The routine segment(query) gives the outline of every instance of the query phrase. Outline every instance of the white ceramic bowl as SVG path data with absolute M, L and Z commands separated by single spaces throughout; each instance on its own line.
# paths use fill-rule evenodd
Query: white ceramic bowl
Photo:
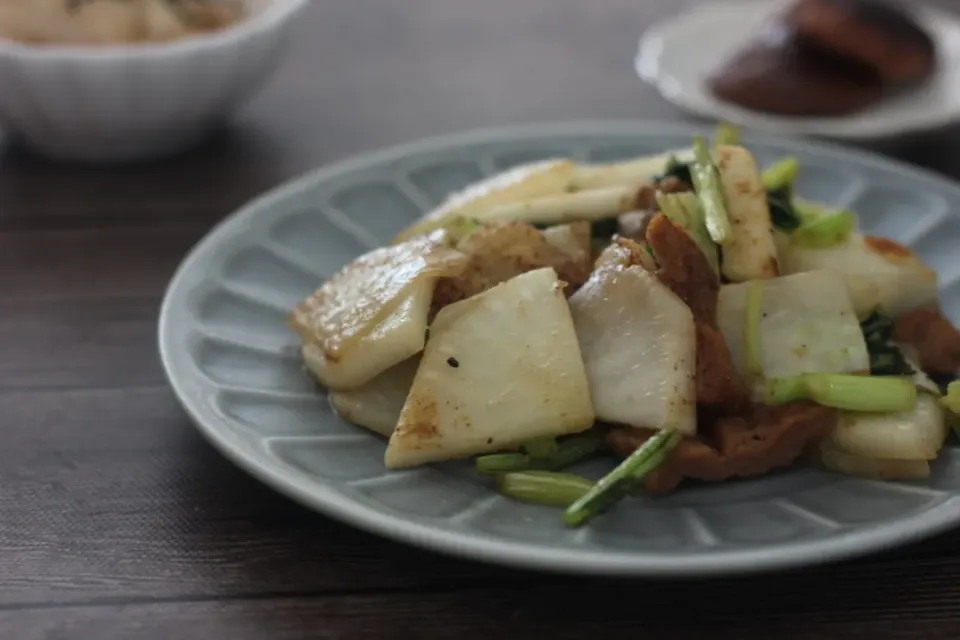
M 62 160 L 104 162 L 143 160 L 175 153 L 196 142 L 224 120 L 252 94 L 276 67 L 294 17 L 310 0 L 252 0 L 252 15 L 236 26 L 209 34 L 166 43 L 98 47 L 29 45 L 0 40 L 0 127 L 40 154 Z

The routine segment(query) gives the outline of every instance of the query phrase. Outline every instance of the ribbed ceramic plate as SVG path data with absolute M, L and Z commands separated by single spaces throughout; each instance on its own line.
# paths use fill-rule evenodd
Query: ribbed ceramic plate
M 283 324 L 287 310 L 354 256 L 383 243 L 452 190 L 515 164 L 557 155 L 599 162 L 687 146 L 694 129 L 665 123 L 573 123 L 476 132 L 410 144 L 326 167 L 263 196 L 224 221 L 195 248 L 180 267 L 167 292 L 160 319 L 160 351 L 172 387 L 202 432 L 230 459 L 269 485 L 314 509 L 368 531 L 433 550 L 486 561 L 569 572 L 655 576 L 733 573 L 796 566 L 847 557 L 914 540 L 960 523 L 960 450 L 949 444 L 926 483 L 886 483 L 847 478 L 808 468 L 796 468 L 758 479 L 687 487 L 666 498 L 634 498 L 581 530 L 565 530 L 557 510 L 512 502 L 499 496 L 464 463 L 388 473 L 383 466 L 384 440 L 340 420 L 298 362 L 297 341 Z M 806 197 L 858 210 L 866 230 L 900 239 L 914 246 L 941 274 L 944 308 L 957 321 L 960 313 L 960 187 L 895 162 L 832 147 L 761 136 L 747 136 L 746 142 L 762 164 L 792 153 L 803 163 L 798 191 Z M 611 465 L 597 460 L 581 471 L 595 475 Z

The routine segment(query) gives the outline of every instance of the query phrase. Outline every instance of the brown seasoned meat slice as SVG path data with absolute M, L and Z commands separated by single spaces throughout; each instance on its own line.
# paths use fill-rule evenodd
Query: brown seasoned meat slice
M 835 426 L 837 414 L 834 409 L 807 402 L 797 402 L 775 407 L 756 405 L 744 416 L 722 418 L 713 425 L 712 434 L 713 446 L 700 439 L 685 439 L 672 453 L 669 459 L 646 478 L 645 488 L 652 493 L 665 493 L 674 489 L 685 478 L 716 482 L 730 478 L 762 475 L 776 468 L 789 466 L 800 456 L 807 444 L 827 436 Z M 656 433 L 649 430 L 623 427 L 611 430 L 606 439 L 615 451 L 626 457 Z
M 748 402 L 750 396 L 748 387 L 735 367 L 727 345 L 723 336 L 717 328 L 702 322 L 696 322 L 697 358 L 697 400 L 699 405 L 735 407 Z
M 702 251 L 687 233 L 673 224 L 663 214 L 659 214 L 650 221 L 646 231 L 646 239 L 653 251 L 659 264 L 658 277 L 679 297 L 689 306 L 696 320 L 715 326 L 720 285 L 719 280 Z
M 925 307 L 904 314 L 897 321 L 893 337 L 895 341 L 913 346 L 918 352 L 921 368 L 928 373 L 945 374 L 954 374 L 960 371 L 960 332 L 937 307 Z
M 560 280 L 568 284 L 564 293 L 569 297 L 589 278 L 589 269 L 561 249 L 549 243 L 541 232 L 529 224 L 514 222 L 485 227 L 473 232 L 458 244 L 457 249 L 469 257 L 465 270 L 459 276 L 439 279 L 434 293 L 432 311 L 434 315 L 443 307 L 483 292 L 518 275 L 544 267 L 553 267 Z
M 737 405 L 748 401 L 750 391 L 736 370 L 728 347 L 717 327 L 716 320 L 720 283 L 703 252 L 687 233 L 673 224 L 660 213 L 650 223 L 647 229 L 646 238 L 659 263 L 658 278 L 689 306 L 695 319 L 697 334 L 697 404 L 714 405 Z

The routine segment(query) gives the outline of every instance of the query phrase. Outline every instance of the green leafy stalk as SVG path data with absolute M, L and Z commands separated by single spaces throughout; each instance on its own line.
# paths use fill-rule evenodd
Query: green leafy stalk
M 762 307 L 764 284 L 763 280 L 754 280 L 747 283 L 746 298 L 746 316 L 744 324 L 744 331 L 746 367 L 748 373 L 758 377 L 763 375 L 761 334 L 760 326 L 762 317 Z
M 866 339 L 874 339 L 881 340 L 885 342 L 891 340 L 895 327 L 895 321 L 891 318 L 880 313 L 875 309 L 870 315 L 861 322 L 861 329 Z
M 855 213 L 844 210 L 835 210 L 794 197 L 794 185 L 800 169 L 799 161 L 792 155 L 781 159 L 763 171 L 762 177 L 767 193 L 772 223 L 777 230 L 791 234 L 791 239 L 799 245 L 812 248 L 825 248 L 845 241 L 856 226 L 857 219 Z
M 527 455 L 534 459 L 548 459 L 558 452 L 559 446 L 555 438 L 551 437 L 544 437 L 535 439 L 524 444 L 523 449 Z
M 691 164 L 679 162 L 674 156 L 670 156 L 668 160 L 663 174 L 655 177 L 655 182 L 660 182 L 669 178 L 673 178 L 681 182 L 689 185 L 693 185 L 693 180 L 691 174 Z
M 845 242 L 856 227 L 857 217 L 852 211 L 838 211 L 823 215 L 817 218 L 804 223 L 794 231 L 791 237 L 791 241 L 799 246 L 811 248 L 825 248 Z
M 533 463 L 533 459 L 527 455 L 519 453 L 495 453 L 477 457 L 475 461 L 475 466 L 477 471 L 482 474 L 489 475 L 495 475 L 510 472 L 530 469 Z
M 799 173 L 800 167 L 798 160 L 792 156 L 787 156 L 779 160 L 764 170 L 762 174 L 762 180 L 765 187 L 768 191 L 774 191 L 786 189 L 792 193 L 793 186 Z
M 555 443 L 555 448 L 548 445 L 535 452 L 539 455 L 533 455 L 529 443 L 523 447 L 528 453 L 496 453 L 479 456 L 475 460 L 475 467 L 478 472 L 487 475 L 496 475 L 509 472 L 532 470 L 542 470 L 557 471 L 596 454 L 606 448 L 603 438 L 593 435 L 581 435 L 567 438 Z M 538 444 L 534 443 L 532 448 L 537 449 Z
M 772 224 L 779 231 L 786 233 L 790 233 L 800 227 L 803 221 L 794 208 L 793 204 L 792 191 L 789 187 L 783 187 L 778 189 L 768 191 L 767 195 Z
M 806 381 L 803 375 L 769 379 L 766 383 L 765 396 L 765 403 L 769 405 L 779 405 L 806 399 L 809 399 L 809 391 L 806 385 Z
M 720 269 L 718 248 L 711 238 L 706 226 L 704 213 L 695 194 L 686 191 L 686 193 L 658 194 L 657 198 L 659 210 L 675 225 L 684 229 L 703 251 L 715 273 L 719 274 Z
M 903 377 L 881 377 L 843 374 L 805 374 L 801 376 L 776 379 L 768 381 L 766 392 L 767 401 L 772 404 L 804 399 L 808 399 L 822 405 L 850 411 L 885 413 L 912 411 L 916 403 L 917 391 L 915 384 L 911 379 Z
M 806 383 L 813 401 L 823 405 L 852 411 L 867 412 L 902 412 L 912 410 L 916 404 L 917 392 L 916 386 L 910 378 L 892 377 L 880 377 L 832 374 L 808 374 Z
M 587 479 L 573 474 L 544 471 L 524 471 L 507 473 L 498 477 L 498 487 L 501 493 L 516 500 L 551 506 L 567 507 L 588 493 L 595 484 Z
M 674 429 L 667 429 L 657 433 L 618 465 L 615 469 L 598 481 L 588 492 L 567 508 L 564 515 L 564 521 L 569 526 L 575 527 L 580 526 L 607 509 L 624 497 L 647 475 L 663 463 L 682 439 L 681 434 Z
M 804 225 L 809 224 L 818 220 L 823 217 L 831 215 L 834 213 L 843 212 L 843 210 L 835 210 L 820 204 L 809 201 L 798 197 L 793 197 L 793 203 L 794 209 L 800 217 Z
M 861 329 L 863 333 L 870 359 L 870 374 L 876 376 L 912 376 L 915 372 L 913 368 L 907 361 L 903 353 L 892 339 L 895 326 L 895 321 L 875 310 L 865 319 L 861 323 Z
M 559 443 L 556 451 L 548 458 L 537 461 L 539 467 L 548 470 L 557 470 L 562 469 L 594 455 L 606 449 L 606 445 L 601 437 L 590 435 L 574 436 L 563 440 Z
M 732 228 L 726 208 L 725 196 L 718 169 L 714 163 L 704 139 L 700 136 L 695 136 L 693 144 L 695 160 L 691 167 L 691 176 L 696 194 L 699 199 L 704 212 L 706 226 L 713 241 L 722 246 L 732 241 Z

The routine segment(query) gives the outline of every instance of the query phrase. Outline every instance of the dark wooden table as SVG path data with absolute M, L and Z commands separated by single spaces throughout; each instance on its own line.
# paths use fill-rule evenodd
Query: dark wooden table
M 960 530 L 888 555 L 791 574 L 698 583 L 586 580 L 510 571 L 442 557 L 374 538 L 307 511 L 258 484 L 218 455 L 193 429 L 166 385 L 156 354 L 156 319 L 163 288 L 182 255 L 215 223 L 248 198 L 294 175 L 351 153 L 426 135 L 485 125 L 576 118 L 683 117 L 635 79 L 630 68 L 637 35 L 652 21 L 677 9 L 668 0 L 346 0 L 314 3 L 305 14 L 291 55 L 267 90 L 217 140 L 174 161 L 120 168 L 84 168 L 52 164 L 6 147 L 0 160 L 0 640 L 130 639 L 469 638 L 807 638 L 960 638 Z M 960 133 L 949 131 L 881 146 L 884 151 L 960 176 Z

